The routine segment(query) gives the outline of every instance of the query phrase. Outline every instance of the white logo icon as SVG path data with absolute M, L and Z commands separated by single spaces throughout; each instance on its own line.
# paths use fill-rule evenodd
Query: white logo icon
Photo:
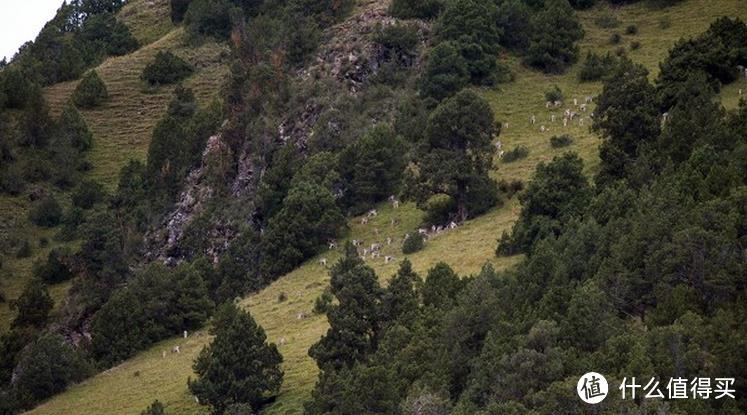
M 577 392 L 580 398 L 585 402 L 589 404 L 596 404 L 604 400 L 608 393 L 608 384 L 604 376 L 595 372 L 588 372 L 580 378 L 577 384 Z

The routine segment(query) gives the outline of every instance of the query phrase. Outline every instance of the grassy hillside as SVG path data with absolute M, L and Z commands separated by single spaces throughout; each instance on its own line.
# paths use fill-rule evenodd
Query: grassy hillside
M 187 392 L 186 381 L 192 375 L 191 364 L 200 349 L 211 340 L 205 331 L 190 335 L 189 339 L 173 339 L 160 343 L 123 364 L 74 387 L 30 412 L 34 414 L 136 414 L 156 398 L 165 403 L 170 413 L 193 414 L 204 412 Z M 577 80 L 578 65 L 563 76 L 548 76 L 525 69 L 518 61 L 508 58 L 516 74 L 515 82 L 482 91 L 492 104 L 498 120 L 509 123 L 500 138 L 506 151 L 520 144 L 527 146 L 531 152 L 527 158 L 511 163 L 498 162 L 494 177 L 528 180 L 536 164 L 564 151 L 551 148 L 549 138 L 554 134 L 569 133 L 575 141 L 568 149 L 576 151 L 586 160 L 588 172 L 592 173 L 597 165 L 597 138 L 590 132 L 588 114 L 583 125 L 575 122 L 563 129 L 559 116 L 555 123 L 550 122 L 550 111 L 545 108 L 544 91 L 557 84 L 565 94 L 567 102 L 598 94 L 601 88 L 599 83 L 580 84 Z M 320 266 L 317 258 L 285 276 L 264 290 L 241 301 L 266 329 L 270 340 L 278 343 L 286 339 L 280 350 L 284 357 L 285 381 L 278 402 L 267 410 L 267 414 L 298 414 L 316 380 L 317 371 L 314 361 L 307 356 L 307 350 L 326 330 L 325 318 L 317 315 L 298 320 L 298 313 L 310 314 L 314 300 L 328 282 L 327 270 Z M 655 77 L 659 62 L 677 39 L 702 32 L 718 15 L 737 16 L 747 20 L 747 10 L 741 0 L 720 0 L 709 2 L 691 0 L 666 10 L 652 10 L 641 4 L 612 9 L 603 6 L 580 14 L 587 34 L 581 45 L 583 55 L 589 50 L 601 51 L 614 50 L 620 46 L 628 48 L 633 40 L 641 43 L 640 49 L 628 52 L 633 59 L 646 65 Z M 513 199 L 504 206 L 428 242 L 424 250 L 410 257 L 415 269 L 422 274 L 439 260 L 449 263 L 461 274 L 475 273 L 486 262 L 492 262 L 499 269 L 513 266 L 520 258 L 496 258 L 493 254 L 497 237 L 511 226 L 519 211 L 519 204 Z M 422 214 L 410 204 L 395 211 L 388 206 L 381 206 L 379 217 L 367 226 L 352 220 L 349 238 L 362 239 L 368 242 L 385 240 L 387 236 L 394 236 L 399 243 L 403 234 L 417 227 Z M 738 88 L 747 89 L 747 82 L 742 80 L 721 92 L 726 106 L 733 107 L 738 101 Z M 397 264 L 384 264 L 382 259 L 371 263 L 381 278 L 386 280 L 395 272 Z M 599 28 L 594 22 L 600 17 L 612 13 L 620 22 L 619 27 L 612 29 Z M 101 154 L 94 162 L 115 164 L 124 157 L 120 154 Z M 608 40 L 614 31 L 623 34 L 621 45 L 611 45 Z M 625 26 L 636 23 L 639 35 L 624 35 Z M 175 345 L 181 345 L 182 354 L 161 354 Z M 397 246 L 390 246 L 385 253 L 401 258 Z M 321 255 L 331 262 L 340 254 L 331 252 Z M 402 221 L 395 229 L 390 225 L 392 217 Z M 289 297 L 284 303 L 277 300 L 283 292 Z M 541 133 L 539 125 L 545 125 L 550 131 Z M 529 121 L 533 114 L 538 120 L 534 126 Z M 95 170 L 104 177 L 101 164 Z M 124 148 L 113 144 L 112 149 Z
M 199 103 L 204 106 L 217 97 L 228 72 L 226 58 L 229 52 L 227 46 L 208 41 L 195 47 L 186 41 L 183 29 L 173 27 L 169 20 L 169 0 L 132 0 L 119 12 L 119 18 L 128 25 L 144 47 L 128 55 L 109 58 L 95 69 L 107 84 L 110 100 L 99 108 L 81 111 L 94 137 L 94 144 L 87 157 L 94 167 L 88 177 L 99 181 L 110 189 L 116 187 L 119 171 L 131 159 L 145 160 L 153 129 L 166 112 L 166 107 L 172 96 L 173 86 L 150 88 L 139 78 L 143 68 L 150 62 L 158 51 L 170 50 L 195 65 L 196 71 L 184 84 L 193 89 Z M 33 263 L 47 255 L 56 245 L 53 239 L 56 230 L 45 230 L 30 224 L 26 218 L 31 205 L 25 193 L 17 197 L 0 196 L 0 240 L 27 240 L 36 248 L 30 258 L 17 259 L 12 253 L 1 258 L 3 265 L 0 269 L 0 289 L 8 299 L 16 299 L 30 276 Z M 44 94 L 53 115 L 58 116 L 79 81 L 70 81 L 46 88 Z M 0 303 L 0 332 L 7 329 L 14 315 L 7 303 Z M 57 306 L 63 302 L 69 283 L 50 287 Z M 39 242 L 43 237 L 50 241 L 49 247 L 39 248 Z M 65 203 L 67 194 L 58 194 L 59 198 Z
M 140 78 L 143 68 L 152 61 L 158 51 L 169 50 L 182 57 L 197 68 L 197 72 L 184 82 L 185 86 L 192 88 L 199 103 L 205 105 L 218 96 L 222 82 L 227 74 L 227 66 L 222 63 L 228 51 L 226 47 L 210 42 L 194 47 L 186 43 L 183 28 L 176 28 L 160 39 L 126 56 L 110 58 L 96 69 L 108 87 L 110 100 L 100 107 L 82 112 L 94 136 L 94 143 L 89 158 L 94 167 L 90 176 L 111 188 L 115 187 L 120 168 L 132 158 L 144 161 L 155 124 L 163 117 L 172 95 L 173 86 L 166 86 L 155 89 L 148 87 Z M 55 85 L 47 89 L 45 95 L 54 115 L 59 113 L 77 85 L 78 80 Z

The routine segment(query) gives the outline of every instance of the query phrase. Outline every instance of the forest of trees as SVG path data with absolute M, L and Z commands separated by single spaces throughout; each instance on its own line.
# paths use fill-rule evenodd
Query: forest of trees
M 737 79 L 737 65 L 747 66 L 747 26 L 739 19 L 719 18 L 699 37 L 678 42 L 665 59 L 654 83 L 644 67 L 626 58 L 588 54 L 579 75 L 581 81 L 604 80 L 592 127 L 601 139 L 598 174 L 589 179 L 580 156 L 567 152 L 537 166 L 530 183 L 498 184 L 490 175 L 501 125 L 477 87 L 512 81 L 502 53 L 512 53 L 532 70 L 555 75 L 566 71 L 581 58 L 578 43 L 585 35 L 574 9 L 591 7 L 596 1 L 537 0 L 393 0 L 389 11 L 394 17 L 432 21 L 431 38 L 404 22 L 371 34 L 382 59 L 381 71 L 365 80 L 367 88 L 348 96 L 326 81 L 298 82 L 293 75 L 310 62 L 324 29 L 342 20 L 354 8 L 354 0 L 170 0 L 172 22 L 184 25 L 190 43 L 209 37 L 231 44 L 230 73 L 221 101 L 200 107 L 193 91 L 179 83 L 199 69 L 170 52 L 160 52 L 141 74 L 143 85 L 174 90 L 164 116 L 155 126 L 144 162 L 132 160 L 121 171 L 114 190 L 87 178 L 87 153 L 95 143 L 81 111 L 108 104 L 107 84 L 93 68 L 107 57 L 136 51 L 138 43 L 116 16 L 124 1 L 77 0 L 60 7 L 55 18 L 0 71 L 0 194 L 33 198 L 27 221 L 55 232 L 54 238 L 71 246 L 53 250 L 35 265 L 19 298 L 8 299 L 17 315 L 0 339 L 0 414 L 15 414 L 165 338 L 210 324 L 214 339 L 193 364 L 196 376 L 185 387 L 216 414 L 252 414 L 274 399 L 282 385 L 281 355 L 251 315 L 232 304 L 235 298 L 260 289 L 326 249 L 329 240 L 345 236 L 347 218 L 367 211 L 391 196 L 413 201 L 425 212 L 423 226 L 467 221 L 490 210 L 518 191 L 521 211 L 510 232 L 495 236 L 497 256 L 524 254 L 517 267 L 499 273 L 487 265 L 475 276 L 459 276 L 445 263 L 432 264 L 422 279 L 405 259 L 386 287 L 350 244 L 331 269 L 329 293 L 320 306 L 331 327 L 309 351 L 321 371 L 305 414 L 516 414 L 581 413 L 583 403 L 568 396 L 579 374 L 593 368 L 618 381 L 625 376 L 735 376 L 737 390 L 746 386 L 745 244 L 747 236 L 747 102 L 728 112 L 715 99 L 721 86 Z M 165 253 L 174 262 L 145 264 L 145 241 L 173 207 L 191 171 L 200 167 L 212 198 L 186 228 L 182 240 Z M 747 412 L 744 398 L 735 400 L 638 403 L 608 399 L 598 413 L 737 414 Z M 74 78 L 81 81 L 57 118 L 50 115 L 41 88 Z M 288 117 L 301 118 L 309 107 L 320 110 L 304 141 L 287 143 L 276 134 Z M 257 173 L 249 179 L 247 194 L 234 191 L 243 154 L 250 154 Z M 55 318 L 48 285 L 72 280 L 69 295 Z M 233 238 L 213 257 L 207 234 L 219 224 Z M 201 159 L 208 139 L 219 131 L 224 145 L 212 159 Z M 91 341 L 75 346 L 63 333 L 89 333 Z M 408 253 L 424 249 L 420 236 L 408 240 Z M 29 257 L 32 247 L 26 240 L 13 255 Z M 164 405 L 156 400 L 144 413 L 164 414 Z M 413 64 L 423 56 L 422 71 Z

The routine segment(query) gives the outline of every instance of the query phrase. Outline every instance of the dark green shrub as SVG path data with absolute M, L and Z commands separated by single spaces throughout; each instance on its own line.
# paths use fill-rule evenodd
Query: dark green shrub
M 33 271 L 35 277 L 49 284 L 56 284 L 70 279 L 74 276 L 69 264 L 70 260 L 70 254 L 60 249 L 52 249 L 48 255 L 46 262 L 35 264 Z
M 457 93 L 469 83 L 469 74 L 466 61 L 453 42 L 442 42 L 432 49 L 429 53 L 425 71 L 421 80 L 421 91 L 423 95 L 440 101 Z
M 609 43 L 615 45 L 620 43 L 622 39 L 622 36 L 618 33 L 614 33 L 610 36 Z
M 588 52 L 586 58 L 581 66 L 579 73 L 579 80 L 583 82 L 599 81 L 607 79 L 615 69 L 618 60 L 609 52 L 602 56 L 592 52 Z
M 45 333 L 26 347 L 19 355 L 13 391 L 19 400 L 19 407 L 30 408 L 37 403 L 55 394 L 62 392 L 71 384 L 82 381 L 93 373 L 93 369 L 80 352 L 68 344 L 63 337 L 57 334 Z
M 418 27 L 414 25 L 408 24 L 398 23 L 379 28 L 374 35 L 374 39 L 383 49 L 388 59 L 393 60 L 399 63 L 408 64 L 413 60 L 414 54 L 419 42 Z
M 624 57 L 627 55 L 627 51 L 625 47 L 621 46 L 620 46 L 615 49 L 615 55 L 619 57 Z
M 640 49 L 641 45 L 642 44 L 638 41 L 633 41 L 632 43 L 631 41 L 630 48 L 632 50 L 636 50 Z
M 23 192 L 25 185 L 24 176 L 21 174 L 17 165 L 13 164 L 8 168 L 0 171 L 0 192 L 6 193 L 12 196 L 16 196 Z
M 533 15 L 531 19 L 531 33 L 530 43 L 525 60 L 529 65 L 541 70 L 546 73 L 562 73 L 569 66 L 577 61 L 579 50 L 577 42 L 583 38 L 584 31 L 573 9 L 566 0 L 547 0 L 543 10 Z
M 692 39 L 682 39 L 675 43 L 669 54 L 660 65 L 661 69 L 657 81 L 658 93 L 662 108 L 671 108 L 683 88 L 691 77 L 701 72 L 705 72 L 714 92 L 718 92 L 720 85 L 730 84 L 739 78 L 738 65 L 744 66 L 747 61 L 747 51 L 744 46 L 747 42 L 747 25 L 741 19 L 735 18 L 722 17 L 715 20 L 710 26 L 706 32 Z
M 557 85 L 553 85 L 551 89 L 546 91 L 544 95 L 545 96 L 545 100 L 551 102 L 559 101 L 563 101 L 564 97 L 563 93 Z
M 80 151 L 86 151 L 92 146 L 93 136 L 88 127 L 87 124 L 72 102 L 68 102 L 63 109 L 62 113 L 57 123 L 57 134 L 60 146 L 70 146 Z
M 85 21 L 80 33 L 80 38 L 99 50 L 103 51 L 106 55 L 119 56 L 132 52 L 138 48 L 139 44 L 124 23 L 118 21 L 113 14 L 107 12 L 90 16 Z
M 211 36 L 220 39 L 227 39 L 232 29 L 231 15 L 232 5 L 228 0 L 193 0 L 190 4 L 184 18 L 185 27 L 188 33 L 193 36 Z
M 164 405 L 157 400 L 155 400 L 152 404 L 148 406 L 147 410 L 142 411 L 140 415 L 166 415 L 165 409 Z M 173 0 L 172 3 L 173 5 Z
M 325 289 L 322 294 L 315 299 L 314 307 L 313 309 L 314 313 L 319 314 L 325 314 L 329 311 L 332 304 L 333 299 L 333 295 L 331 293 L 329 289 Z
M 27 258 L 31 256 L 33 252 L 32 246 L 30 242 L 27 240 L 23 240 L 25 241 L 22 241 L 16 252 L 16 258 L 22 259 L 23 258 Z
M 556 136 L 552 136 L 550 139 L 551 146 L 554 148 L 559 148 L 568 146 L 572 144 L 573 140 L 571 136 L 567 134 L 562 134 L 564 135 Z
M 501 193 L 503 193 L 507 198 L 511 198 L 517 193 L 524 189 L 524 185 L 523 181 L 516 179 L 509 182 L 505 179 L 498 182 L 498 187 Z
M 47 227 L 53 227 L 58 225 L 62 217 L 62 208 L 54 197 L 50 195 L 44 198 L 35 204 L 30 211 L 28 216 L 30 221 L 38 226 Z
M 171 0 L 170 2 L 171 18 L 172 22 L 176 24 L 181 23 L 185 15 L 192 0 Z
M 630 35 L 634 35 L 638 34 L 638 26 L 634 24 L 633 24 L 626 26 L 625 34 Z
M 62 222 L 62 226 L 55 239 L 62 241 L 72 241 L 78 237 L 78 229 L 85 221 L 85 214 L 84 210 L 78 207 L 73 206 L 63 215 Z
M 211 406 L 215 413 L 223 413 L 228 407 L 238 404 L 247 404 L 256 409 L 269 397 L 278 393 L 283 379 L 283 372 L 280 366 L 283 359 L 275 344 L 269 343 L 264 330 L 247 311 L 239 310 L 235 305 L 229 303 L 220 308 L 212 332 L 216 335 L 211 344 L 204 348 L 195 361 L 193 367 L 198 376 L 196 380 L 189 380 L 188 385 L 190 392 L 198 397 L 200 401 Z
M 181 334 L 183 330 L 193 330 L 202 326 L 212 311 L 214 306 L 208 295 L 207 286 L 200 271 L 188 264 L 182 264 L 171 269 L 159 264 L 152 264 L 133 277 L 126 286 L 115 291 L 108 300 L 94 315 L 91 322 L 92 343 L 91 352 L 103 366 L 109 366 L 127 358 L 153 343 L 173 335 Z
M 165 84 L 170 84 L 178 82 L 191 75 L 194 70 L 192 66 L 181 58 L 168 51 L 165 52 L 161 51 L 156 54 L 154 61 L 147 65 L 144 69 L 141 75 L 141 79 L 152 85 Z
M 503 30 L 500 39 L 500 44 L 505 47 L 512 50 L 522 52 L 526 50 L 529 44 L 530 32 L 530 19 L 532 12 L 529 6 L 523 0 L 505 0 L 498 3 L 496 22 L 498 27 Z
M 81 81 L 72 94 L 72 99 L 76 106 L 80 108 L 93 108 L 100 105 L 108 99 L 108 92 L 105 84 L 96 71 L 90 71 Z
M 82 182 L 81 182 L 72 194 L 71 198 L 74 206 L 84 209 L 90 209 L 96 204 L 102 202 L 106 196 L 106 191 L 100 183 L 92 180 L 87 180 Z
M 344 218 L 333 196 L 329 190 L 318 185 L 306 182 L 302 182 L 291 188 L 284 200 L 282 209 L 269 220 L 262 242 L 262 249 L 265 254 L 261 264 L 262 273 L 269 278 L 274 278 L 291 270 L 304 261 L 320 252 L 328 240 L 337 237 L 344 224 Z
M 411 254 L 419 251 L 424 248 L 424 240 L 423 236 L 418 232 L 412 232 L 404 239 L 402 249 L 403 254 Z
M 529 149 L 525 146 L 521 145 L 505 152 L 502 159 L 504 163 L 510 163 L 527 157 L 529 153 Z
M 287 301 L 288 298 L 286 293 L 285 292 L 281 292 L 278 296 L 277 300 L 279 304 L 280 303 Z
M 436 29 L 438 38 L 441 42 L 448 41 L 453 42 L 466 62 L 471 82 L 476 85 L 490 85 L 496 82 L 495 73 L 497 62 L 496 58 L 500 49 L 500 30 L 496 24 L 497 8 L 493 2 L 487 1 L 463 0 L 453 0 L 445 3 L 444 11 L 440 14 Z
M 440 0 L 392 0 L 389 10 L 389 13 L 394 17 L 402 19 L 410 19 L 414 18 L 423 19 L 430 19 L 436 17 L 440 12 L 443 6 L 443 2 Z

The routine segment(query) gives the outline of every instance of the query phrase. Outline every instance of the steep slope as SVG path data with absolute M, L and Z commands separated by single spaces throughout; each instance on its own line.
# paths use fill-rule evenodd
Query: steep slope
M 120 168 L 132 158 L 144 161 L 155 124 L 165 114 L 167 105 L 171 98 L 173 87 L 165 86 L 152 89 L 139 79 L 143 69 L 159 51 L 169 50 L 183 58 L 196 67 L 196 73 L 184 82 L 185 86 L 192 88 L 199 103 L 203 106 L 216 98 L 227 73 L 227 67 L 222 60 L 228 53 L 227 47 L 209 41 L 195 48 L 186 43 L 184 30 L 177 27 L 158 40 L 126 56 L 110 58 L 95 69 L 108 86 L 110 100 L 100 107 L 82 112 L 94 136 L 94 145 L 88 157 L 94 166 L 91 177 L 111 187 L 115 187 Z M 45 95 L 54 115 L 59 113 L 79 82 L 73 81 L 55 85 L 47 89 Z
M 111 99 L 99 108 L 81 111 L 94 137 L 94 144 L 87 156 L 93 167 L 87 178 L 95 179 L 112 190 L 116 185 L 120 169 L 132 158 L 144 161 L 155 124 L 161 119 L 172 96 L 173 86 L 150 88 L 139 78 L 143 68 L 150 62 L 158 51 L 169 50 L 193 64 L 197 71 L 185 81 L 185 85 L 193 89 L 200 105 L 205 105 L 219 97 L 220 88 L 228 73 L 226 62 L 229 47 L 213 42 L 204 42 L 196 46 L 187 43 L 183 28 L 174 28 L 170 21 L 168 0 L 131 0 L 120 12 L 118 17 L 127 24 L 143 46 L 138 50 L 125 56 L 109 58 L 95 69 L 107 85 Z M 26 192 L 16 197 L 0 196 L 0 245 L 15 240 L 27 240 L 34 246 L 33 255 L 27 258 L 16 258 L 10 254 L 2 259 L 3 265 L 0 269 L 0 289 L 9 300 L 17 298 L 30 276 L 33 263 L 45 257 L 51 249 L 64 245 L 54 241 L 55 230 L 42 229 L 29 223 L 26 217 L 31 205 Z M 58 116 L 79 81 L 70 81 L 45 88 L 44 94 L 53 116 Z M 0 303 L 0 330 L 5 331 L 15 315 L 7 303 Z M 66 283 L 49 287 L 57 306 L 61 305 L 70 283 Z M 59 199 L 66 203 L 68 195 L 60 192 Z M 46 246 L 39 246 L 42 239 L 49 242 Z M 50 187 L 49 191 L 58 192 Z
M 191 363 L 201 348 L 210 341 L 206 332 L 202 331 L 184 339 L 174 339 L 163 342 L 123 364 L 92 379 L 49 401 L 30 413 L 43 414 L 79 413 L 84 414 L 111 413 L 115 414 L 136 413 L 144 408 L 154 399 L 160 399 L 171 413 L 195 414 L 202 412 L 186 389 L 186 379 L 191 375 Z M 553 85 L 558 85 L 570 101 L 599 93 L 601 84 L 579 84 L 576 77 L 577 66 L 564 76 L 548 76 L 527 70 L 515 59 L 509 58 L 516 75 L 515 82 L 482 91 L 489 98 L 498 119 L 508 123 L 500 138 L 505 150 L 523 144 L 531 150 L 528 157 L 512 163 L 497 163 L 496 178 L 528 180 L 536 163 L 550 159 L 564 150 L 553 150 L 548 143 L 551 135 L 568 132 L 576 139 L 569 149 L 580 153 L 586 161 L 589 172 L 594 170 L 598 140 L 588 129 L 588 115 L 584 124 L 574 123 L 563 129 L 558 122 L 552 123 L 542 95 Z M 279 400 L 266 411 L 271 414 L 298 414 L 316 379 L 316 365 L 307 355 L 307 350 L 326 329 L 326 323 L 321 315 L 298 319 L 300 313 L 310 314 L 313 302 L 329 280 L 326 271 L 315 258 L 260 292 L 241 301 L 266 329 L 270 340 L 278 343 L 284 356 L 285 380 Z M 655 77 L 657 63 L 678 38 L 702 32 L 714 18 L 722 15 L 747 17 L 747 12 L 738 0 L 708 2 L 689 1 L 663 11 L 651 10 L 641 4 L 613 9 L 599 7 L 581 14 L 587 35 L 581 46 L 583 56 L 587 50 L 606 51 L 619 47 L 609 43 L 610 34 L 621 29 L 601 29 L 594 22 L 600 15 L 612 13 L 625 25 L 637 24 L 640 35 L 624 36 L 623 46 L 635 40 L 641 43 L 641 49 L 627 52 L 633 59 L 647 65 Z M 449 262 L 461 275 L 475 272 L 488 260 L 501 269 L 515 264 L 519 258 L 494 258 L 495 239 L 512 224 L 518 212 L 518 204 L 514 199 L 506 205 L 430 241 L 424 250 L 410 257 L 416 270 L 422 273 L 438 261 Z M 375 241 L 391 236 L 400 240 L 403 234 L 417 227 L 421 213 L 408 204 L 395 211 L 388 206 L 379 207 L 380 216 L 366 226 L 352 219 L 349 238 Z M 747 89 L 747 81 L 741 80 L 722 91 L 723 102 L 728 106 L 736 105 L 738 88 Z M 371 263 L 381 279 L 389 279 L 397 264 Z M 161 355 L 175 345 L 180 345 L 182 353 Z M 385 253 L 401 257 L 396 246 L 390 246 Z M 332 262 L 339 253 L 327 253 L 321 256 Z M 402 222 L 394 228 L 389 224 L 393 217 Z M 289 297 L 284 303 L 277 300 L 282 292 Z M 545 125 L 551 131 L 540 133 L 540 125 Z M 539 120 L 534 126 L 529 121 L 533 115 Z

